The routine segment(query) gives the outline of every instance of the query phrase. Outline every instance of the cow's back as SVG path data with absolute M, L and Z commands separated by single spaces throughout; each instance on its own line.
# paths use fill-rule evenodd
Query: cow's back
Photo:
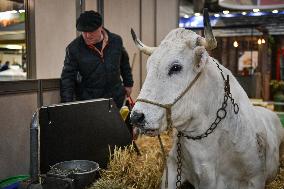
M 266 169 L 268 182 L 276 176 L 278 170 L 279 164 L 279 148 L 284 136 L 284 129 L 283 129 L 279 118 L 276 113 L 270 110 L 262 107 L 256 106 L 255 107 L 257 124 L 255 125 L 256 129 L 256 132 L 261 131 L 266 135 L 266 144 L 265 142 L 266 148 Z

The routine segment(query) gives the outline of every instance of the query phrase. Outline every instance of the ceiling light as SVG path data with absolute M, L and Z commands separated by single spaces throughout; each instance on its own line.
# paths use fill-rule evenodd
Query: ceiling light
M 238 47 L 238 42 L 236 41 L 234 41 L 233 45 L 234 47 Z
M 261 38 L 260 40 L 259 38 L 257 43 L 258 43 L 260 46 L 262 42 Z
M 261 10 L 259 9 L 253 9 L 253 12 L 259 12 Z
M 261 41 L 264 45 L 265 43 L 265 39 L 262 39 Z
M 219 17 L 221 15 L 219 14 L 214 14 L 215 17 Z
M 273 10 L 272 13 L 278 13 L 278 10 Z
M 200 16 L 200 13 L 196 13 L 193 15 L 197 16 Z
M 242 12 L 242 15 L 246 15 L 247 13 L 246 12 Z
M 229 11 L 228 10 L 224 10 L 223 13 L 224 14 L 229 14 Z

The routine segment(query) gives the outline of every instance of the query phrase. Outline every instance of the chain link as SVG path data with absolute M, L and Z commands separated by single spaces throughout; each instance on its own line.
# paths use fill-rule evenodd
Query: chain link
M 176 185 L 176 189 L 180 189 L 182 183 L 181 180 L 182 163 L 181 158 L 182 158 L 181 155 L 181 147 L 180 138 L 182 133 L 180 132 L 178 132 L 178 133 L 177 137 L 178 135 L 177 148 L 177 173 L 176 180 L 177 178 Z
M 230 100 L 233 105 L 234 113 L 238 115 L 239 110 L 239 106 L 238 105 L 233 98 L 231 93 L 230 90 L 229 75 L 227 75 L 227 79 L 226 80 L 223 71 L 220 67 L 218 63 L 213 59 L 213 60 L 216 64 L 218 69 L 219 69 L 223 79 L 224 83 L 224 96 L 221 108 L 218 109 L 216 113 L 216 119 L 204 133 L 198 136 L 189 136 L 179 131 L 177 137 L 178 137 L 177 146 L 177 173 L 176 180 L 177 178 L 176 185 L 176 189 L 180 189 L 182 183 L 181 182 L 181 172 L 182 168 L 181 153 L 181 147 L 180 138 L 183 137 L 194 140 L 199 140 L 206 137 L 214 131 L 217 127 L 220 122 L 226 117 L 227 113 L 226 108 L 228 104 L 228 99 L 230 99 Z

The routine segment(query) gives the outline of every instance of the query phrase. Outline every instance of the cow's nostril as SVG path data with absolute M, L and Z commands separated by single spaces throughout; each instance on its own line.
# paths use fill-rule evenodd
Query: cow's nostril
M 142 112 L 139 116 L 138 121 L 140 123 L 142 123 L 144 121 L 145 117 L 143 113 Z
M 138 125 L 143 123 L 145 119 L 145 115 L 143 113 L 139 113 L 134 111 L 131 116 L 131 122 L 134 124 L 138 124 Z

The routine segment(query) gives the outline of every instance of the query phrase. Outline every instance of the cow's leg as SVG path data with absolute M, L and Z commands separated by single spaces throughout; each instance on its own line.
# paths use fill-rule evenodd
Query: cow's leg
M 196 173 L 198 173 L 199 182 L 197 187 L 195 188 L 202 189 L 217 189 L 217 181 L 218 176 L 216 176 L 215 164 L 211 161 L 208 160 L 207 162 L 200 161 L 200 163 L 198 167 L 196 167 Z M 220 187 L 222 188 L 218 188 L 219 189 L 226 189 L 228 188 L 224 188 Z
M 248 185 L 247 189 L 264 189 L 265 187 L 265 177 L 262 175 L 258 175 L 256 176 L 251 179 L 250 180 L 248 184 Z
M 168 180 L 168 189 L 176 189 L 176 183 L 177 171 L 177 167 L 176 160 L 171 156 L 169 156 L 167 160 L 168 176 L 168 178 L 166 175 L 166 168 L 164 169 L 162 181 L 161 185 L 161 189 L 166 189 L 165 183 L 167 178 L 167 182 Z M 185 181 L 183 176 L 182 175 L 181 183 L 183 183 Z

